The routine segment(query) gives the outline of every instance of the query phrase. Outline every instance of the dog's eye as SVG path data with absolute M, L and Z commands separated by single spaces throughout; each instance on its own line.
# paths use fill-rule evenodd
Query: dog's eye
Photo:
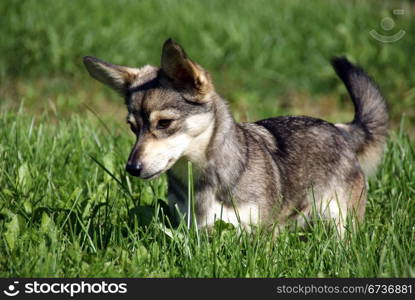
M 171 119 L 162 119 L 158 121 L 157 124 L 156 128 L 159 129 L 164 129 L 168 128 L 171 124 L 173 120 Z

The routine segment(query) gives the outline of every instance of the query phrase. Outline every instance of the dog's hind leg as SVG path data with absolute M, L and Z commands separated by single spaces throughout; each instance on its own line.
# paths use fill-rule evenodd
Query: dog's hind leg
M 324 216 L 329 217 L 334 219 L 338 233 L 341 238 L 344 238 L 346 230 L 355 231 L 357 223 L 362 221 L 364 216 L 366 203 L 366 185 L 365 176 L 361 170 L 354 172 L 349 177 L 346 188 L 339 188 L 335 191 L 333 196 L 327 206 Z M 348 218 L 349 219 L 351 227 L 347 227 Z
M 350 190 L 348 202 L 348 213 L 351 214 L 352 223 L 355 228 L 358 222 L 362 222 L 364 217 L 367 199 L 367 184 L 365 176 L 362 171 L 356 173 L 351 177 L 350 182 Z

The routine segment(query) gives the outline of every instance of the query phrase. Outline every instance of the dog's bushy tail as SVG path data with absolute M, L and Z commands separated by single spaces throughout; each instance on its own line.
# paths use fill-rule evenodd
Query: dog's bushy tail
M 387 105 L 374 81 L 360 68 L 352 64 L 345 57 L 334 57 L 331 62 L 336 72 L 344 83 L 350 95 L 355 107 L 355 116 L 352 122 L 345 124 L 336 124 L 350 139 L 352 146 L 357 154 L 359 161 L 364 172 L 368 176 L 374 174 L 383 154 L 387 137 L 388 121 L 388 112 Z

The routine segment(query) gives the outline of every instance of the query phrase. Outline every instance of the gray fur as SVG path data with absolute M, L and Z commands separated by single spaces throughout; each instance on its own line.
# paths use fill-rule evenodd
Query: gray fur
M 129 164 L 140 165 L 139 176 L 143 178 L 152 178 L 167 170 L 169 185 L 169 198 L 172 209 L 176 206 L 185 215 L 187 207 L 187 175 L 186 160 L 192 161 L 195 171 L 196 213 L 199 226 L 212 225 L 215 217 L 234 223 L 236 218 L 246 227 L 259 223 L 271 226 L 284 224 L 290 220 L 302 221 L 304 217 L 312 214 L 312 208 L 317 206 L 320 216 L 335 219 L 342 234 L 346 213 L 354 212 L 363 217 L 366 198 L 365 165 L 376 165 L 380 159 L 387 135 L 387 114 L 386 105 L 377 87 L 366 74 L 343 58 L 333 60 L 333 65 L 348 89 L 354 103 L 356 112 L 354 121 L 347 124 L 332 124 L 322 120 L 304 116 L 296 117 L 292 116 L 278 117 L 250 123 L 236 123 L 226 103 L 215 91 L 209 74 L 201 67 L 189 59 L 182 48 L 169 39 L 163 47 L 162 68 L 147 67 L 145 72 L 130 67 L 121 92 L 125 97 L 133 129 L 137 136 L 137 141 L 130 155 Z M 120 91 L 119 77 L 126 72 L 124 67 L 111 65 L 96 59 L 86 58 L 84 62 L 93 77 Z M 172 116 L 168 127 L 159 129 L 158 121 L 150 120 L 156 113 L 168 113 Z M 166 144 L 170 147 L 151 159 L 152 153 L 146 147 L 151 144 L 155 152 Z M 179 151 L 178 141 L 189 144 Z M 108 78 L 115 76 L 117 80 L 115 87 Z M 165 155 L 170 159 L 158 158 Z M 108 66 L 114 66 L 109 72 Z
M 388 112 L 387 105 L 375 83 L 361 68 L 354 66 L 344 58 L 333 58 L 332 61 L 333 66 L 339 76 L 343 81 L 352 99 L 355 109 L 355 117 L 353 121 L 340 127 L 348 136 L 351 141 L 351 145 L 358 156 L 361 165 L 367 175 L 371 175 L 375 172 L 380 160 L 387 139 L 388 117 Z

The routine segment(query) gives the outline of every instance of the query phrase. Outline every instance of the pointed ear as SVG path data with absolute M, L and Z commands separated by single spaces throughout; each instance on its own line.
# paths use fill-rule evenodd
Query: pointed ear
M 94 57 L 89 56 L 85 56 L 83 59 L 84 64 L 89 73 L 93 78 L 110 87 L 122 94 L 124 94 L 126 90 L 134 81 L 138 77 L 139 69 L 132 68 L 121 66 L 111 64 Z
M 182 47 L 176 43 L 172 39 L 168 39 L 163 45 L 161 61 L 161 67 L 163 71 L 176 87 L 186 89 L 191 89 L 192 91 L 202 95 L 207 94 L 213 87 L 209 74 L 199 65 L 192 61 L 186 54 Z

